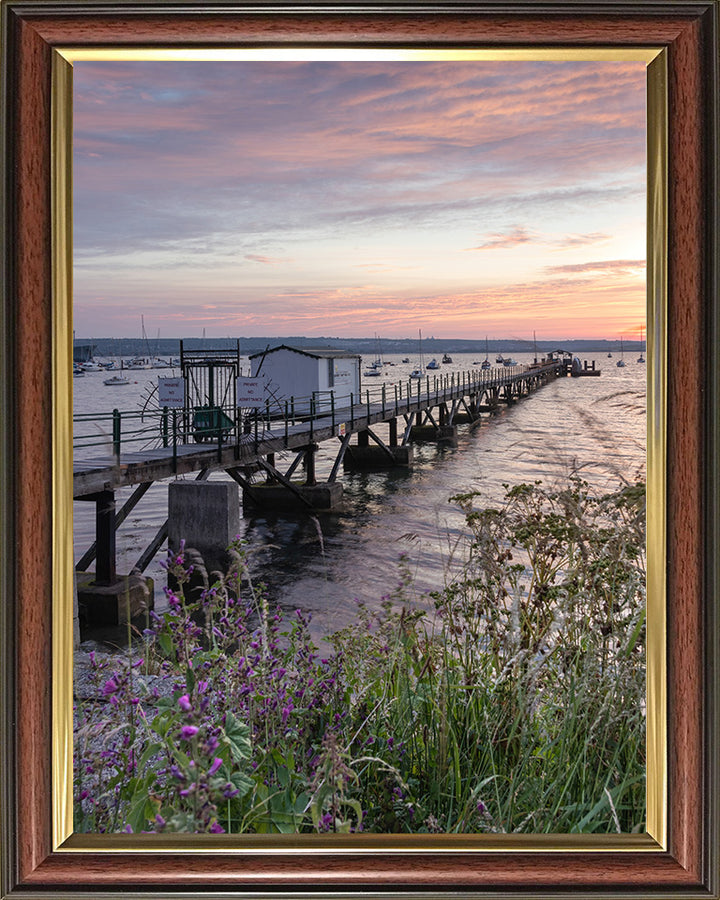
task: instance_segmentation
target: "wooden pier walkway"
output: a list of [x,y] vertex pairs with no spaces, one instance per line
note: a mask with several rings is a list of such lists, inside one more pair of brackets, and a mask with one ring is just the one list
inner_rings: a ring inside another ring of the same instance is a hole
[[[449,377],[427,377],[413,382],[386,386],[381,390],[367,391],[361,402],[328,408],[327,401],[313,414],[299,418],[274,418],[256,414],[248,419],[234,418],[232,427],[212,440],[199,442],[185,427],[174,430],[168,424],[163,447],[161,427],[158,423],[154,436],[154,446],[133,450],[133,443],[149,440],[146,428],[141,438],[134,434],[123,440],[122,434],[114,434],[114,452],[108,453],[108,440],[100,447],[97,440],[76,439],[73,454],[73,494],[78,499],[117,488],[162,480],[176,475],[215,469],[248,469],[262,467],[262,461],[282,451],[305,451],[334,438],[341,441],[331,480],[335,477],[352,435],[364,434],[378,423],[390,423],[391,429],[390,446],[405,445],[410,441],[413,428],[428,426],[439,429],[453,426],[459,421],[477,423],[482,413],[521,399],[551,378],[564,373],[562,361],[543,365],[456,373]],[[397,435],[394,424],[403,419],[402,438]],[[370,432],[373,439],[381,447],[382,442]]]
[[[77,594],[87,609],[106,605],[108,595],[121,606],[133,590],[126,576],[116,575],[116,532],[154,482],[196,473],[195,481],[205,481],[213,471],[223,470],[243,488],[243,503],[283,506],[291,502],[310,511],[337,508],[343,492],[337,477],[341,465],[374,469],[412,465],[412,443],[423,440],[455,445],[458,424],[478,425],[486,413],[518,401],[557,376],[570,374],[570,361],[559,356],[531,366],[468,371],[384,385],[342,404],[327,396],[277,402],[263,410],[199,409],[206,424],[198,426],[198,410],[113,413],[110,417],[74,416],[73,498],[96,503],[96,540],[75,566],[79,577],[89,582]],[[337,453],[327,480],[317,483],[314,459],[321,442],[337,441]],[[169,520],[162,525],[133,568],[143,573],[169,535]],[[135,486],[120,510],[116,509],[115,490]],[[289,454],[294,457],[285,471],[278,470],[279,458]],[[388,427],[385,439],[376,432],[378,423]],[[95,574],[86,572],[95,559]],[[294,473],[302,465],[300,480]],[[310,411],[296,416],[295,409]],[[198,515],[206,509],[194,507]]]

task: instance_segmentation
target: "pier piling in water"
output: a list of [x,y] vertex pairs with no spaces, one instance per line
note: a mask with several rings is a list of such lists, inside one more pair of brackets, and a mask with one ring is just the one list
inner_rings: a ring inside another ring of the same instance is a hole
[[[502,405],[515,403],[556,377],[570,374],[570,360],[554,354],[535,365],[451,374],[394,384],[391,397],[384,385],[380,391],[351,393],[340,405],[333,396],[330,403],[315,396],[303,407],[303,398],[281,398],[271,410],[269,399],[262,410],[202,406],[225,424],[211,433],[198,432],[190,405],[173,418],[172,448],[167,434],[161,433],[162,447],[134,449],[141,433],[132,431],[132,416],[114,416],[113,456],[97,455],[95,434],[76,438],[74,450],[74,498],[95,501],[97,510],[97,540],[77,564],[80,571],[92,562],[97,548],[97,576],[93,580],[115,583],[115,531],[152,482],[197,473],[197,482],[175,481],[169,485],[169,517],[136,565],[142,573],[169,533],[170,548],[178,549],[181,538],[208,557],[209,569],[225,569],[223,555],[239,529],[239,484],[243,491],[243,507],[298,508],[311,512],[337,509],[342,501],[342,485],[335,480],[341,466],[347,469],[379,470],[413,465],[413,442],[423,441],[457,447],[458,423],[474,428],[485,420],[481,413],[492,413]],[[320,444],[339,440],[339,447],[327,482],[317,483],[316,456]],[[114,490],[123,486],[136,486],[133,494],[116,514]],[[211,471],[225,471],[235,482],[201,483]],[[385,441],[376,432],[376,425],[387,425]],[[289,467],[278,468],[288,454],[295,456]],[[292,477],[302,463],[303,479]],[[598,374],[587,368],[582,374]]]
[[229,561],[227,549],[240,530],[240,508],[238,487],[234,482],[176,481],[168,485],[168,546],[174,552],[178,552],[182,541],[201,555],[208,572],[217,570],[224,572],[227,568]]

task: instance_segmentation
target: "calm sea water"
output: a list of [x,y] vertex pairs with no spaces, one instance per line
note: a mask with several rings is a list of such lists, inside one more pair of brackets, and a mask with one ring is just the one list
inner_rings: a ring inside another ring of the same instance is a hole
[[[418,594],[442,585],[464,530],[462,513],[448,498],[458,491],[477,490],[491,504],[503,495],[503,484],[539,480],[548,485],[563,484],[570,473],[577,472],[601,491],[646,476],[646,371],[633,354],[625,354],[626,368],[616,368],[617,358],[588,354],[602,370],[600,378],[557,379],[517,404],[490,417],[474,431],[459,426],[459,447],[439,449],[433,445],[416,445],[413,470],[341,475],[345,497],[341,511],[319,515],[250,513],[243,518],[240,530],[250,550],[255,578],[268,586],[271,599],[290,611],[299,608],[312,612],[315,634],[319,637],[343,626],[353,619],[357,599],[374,605],[397,584],[399,555],[406,554]],[[137,371],[130,374],[135,383],[124,387],[105,387],[106,373],[90,373],[73,381],[75,412],[91,413],[141,409],[150,388],[169,371]],[[118,572],[129,571],[167,516],[167,483],[154,484],[117,533]],[[76,501],[74,530],[76,561],[94,539],[94,504]],[[414,364],[402,365],[399,357],[386,356],[385,383],[405,379]],[[162,550],[145,573],[155,578],[157,607],[162,609],[164,574],[159,562],[165,556]],[[318,455],[318,480],[329,472],[338,443],[323,445]],[[483,355],[453,354],[454,363],[443,366],[440,373],[470,369]],[[107,425],[97,426],[98,440],[109,442],[111,429]],[[520,364],[532,361],[532,354],[513,354]],[[117,491],[118,509],[131,489]]]

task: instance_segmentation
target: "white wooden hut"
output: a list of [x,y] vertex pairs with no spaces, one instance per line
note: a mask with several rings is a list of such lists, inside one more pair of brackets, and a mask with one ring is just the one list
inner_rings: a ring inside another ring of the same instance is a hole
[[315,398],[315,407],[318,412],[330,409],[332,393],[336,405],[346,405],[343,401],[348,402],[351,394],[358,399],[360,390],[361,359],[359,355],[335,349],[324,349],[296,348],[284,344],[250,356],[252,377],[265,377],[272,407],[276,402],[283,403],[293,397],[295,413],[306,413],[310,406],[310,398]]

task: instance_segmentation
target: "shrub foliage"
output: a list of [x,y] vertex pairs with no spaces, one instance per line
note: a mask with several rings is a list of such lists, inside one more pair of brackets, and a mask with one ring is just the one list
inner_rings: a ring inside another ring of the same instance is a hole
[[374,608],[359,605],[355,623],[332,636],[325,656],[311,640],[307,618],[300,610],[290,616],[271,610],[265,588],[253,583],[243,546],[235,544],[230,572],[210,585],[184,551],[168,557],[168,613],[150,619],[141,648],[121,657],[92,658],[97,698],[76,703],[75,810],[77,831],[280,833],[347,832],[417,833],[610,832],[645,829],[645,526],[643,485],[628,486],[598,497],[577,477],[562,490],[548,491],[539,483],[507,487],[501,506],[478,508],[478,494],[464,493],[450,499],[464,510],[466,524],[462,562],[447,574],[445,589],[417,598],[402,557],[397,587]]

